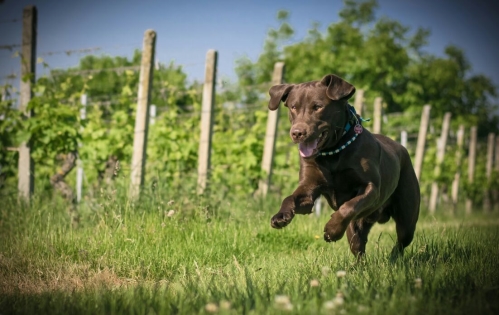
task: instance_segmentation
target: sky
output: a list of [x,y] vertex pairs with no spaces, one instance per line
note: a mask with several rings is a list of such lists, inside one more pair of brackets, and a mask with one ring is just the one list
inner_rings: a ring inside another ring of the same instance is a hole
[[[255,61],[262,51],[265,38],[269,29],[279,26],[276,18],[277,12],[283,9],[290,12],[289,22],[296,32],[292,41],[301,41],[314,22],[320,22],[322,32],[332,23],[338,21],[338,13],[343,4],[341,0],[292,0],[256,1],[222,0],[218,1],[186,0],[182,1],[158,0],[88,0],[84,1],[58,0],[0,0],[0,83],[7,83],[5,77],[12,73],[20,73],[20,59],[12,57],[15,50],[1,49],[3,45],[20,44],[22,31],[22,9],[28,5],[35,5],[38,10],[38,24],[37,55],[54,68],[64,68],[78,65],[78,60],[85,55],[81,53],[64,54],[64,51],[98,47],[94,54],[132,56],[134,49],[141,49],[143,35],[146,29],[153,29],[157,32],[156,59],[164,63],[172,61],[182,66],[190,81],[203,81],[205,54],[210,49],[218,50],[218,79],[236,80],[234,69],[236,59],[246,56]],[[378,0],[377,16],[387,16],[415,29],[421,27],[432,29],[426,51],[441,57],[446,46],[452,44],[463,49],[472,65],[474,73],[483,73],[491,78],[499,88],[499,17],[499,1],[483,0]],[[40,63],[37,67],[37,76],[45,74]]]

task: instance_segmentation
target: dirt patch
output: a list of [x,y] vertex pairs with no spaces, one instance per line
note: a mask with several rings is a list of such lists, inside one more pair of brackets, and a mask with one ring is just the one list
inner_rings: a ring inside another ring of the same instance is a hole
[[101,288],[112,289],[126,287],[137,282],[135,280],[118,277],[112,269],[106,268],[97,271],[91,270],[89,265],[81,265],[51,266],[56,268],[49,270],[42,270],[38,268],[28,268],[18,268],[19,265],[26,266],[26,261],[17,261],[11,258],[6,257],[0,254],[0,294],[38,294],[46,292],[62,291],[71,292],[86,289],[92,289]]

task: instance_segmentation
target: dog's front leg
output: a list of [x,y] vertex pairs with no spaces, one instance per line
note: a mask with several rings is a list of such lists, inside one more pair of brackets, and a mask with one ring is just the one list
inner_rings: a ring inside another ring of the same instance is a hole
[[331,215],[331,218],[326,225],[324,229],[324,239],[328,242],[336,241],[342,238],[349,224],[353,219],[361,214],[371,206],[379,197],[379,189],[370,181],[366,186],[363,194],[358,195],[350,200],[341,205],[339,209]]
[[278,213],[273,216],[271,220],[271,227],[278,229],[285,227],[293,220],[295,214],[307,214],[311,213],[313,208],[315,199],[319,197],[320,193],[318,187],[312,189],[308,186],[299,186],[293,193],[293,194],[285,198],[282,203],[281,207]]

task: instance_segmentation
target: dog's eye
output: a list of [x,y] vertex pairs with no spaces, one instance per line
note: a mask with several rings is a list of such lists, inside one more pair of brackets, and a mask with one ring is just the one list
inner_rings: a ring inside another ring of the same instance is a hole
[[294,106],[293,104],[291,107],[292,110],[295,110],[296,108],[295,104]]
[[315,104],[313,107],[314,112],[315,111],[319,111],[318,110],[322,109],[322,106]]

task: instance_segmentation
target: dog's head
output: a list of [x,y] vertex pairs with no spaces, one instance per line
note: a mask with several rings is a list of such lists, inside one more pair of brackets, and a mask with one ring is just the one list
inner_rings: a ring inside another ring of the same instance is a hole
[[325,76],[322,80],[309,82],[298,84],[286,84],[276,85],[271,88],[269,92],[271,98],[268,106],[270,110],[276,110],[282,100],[289,111],[289,117],[291,124],[290,135],[293,141],[299,144],[300,155],[304,158],[310,158],[315,156],[322,149],[331,147],[335,145],[341,137],[348,118],[348,100],[355,92],[355,87],[338,76],[331,74]]

